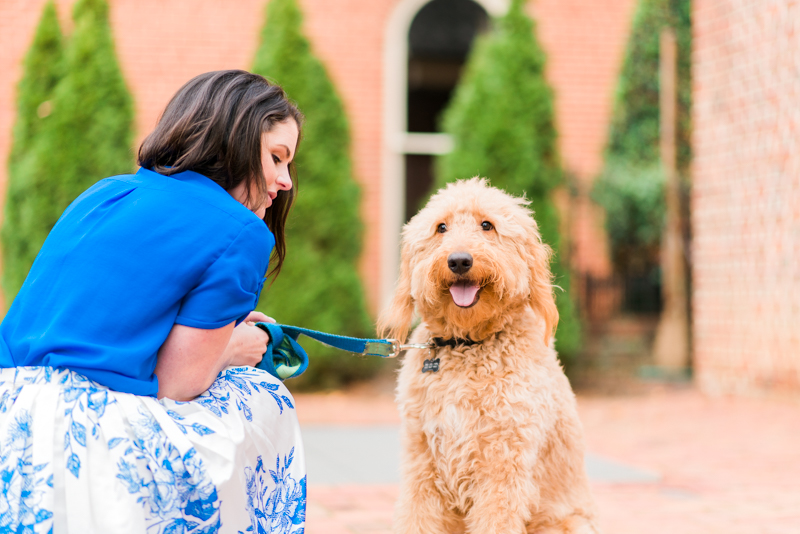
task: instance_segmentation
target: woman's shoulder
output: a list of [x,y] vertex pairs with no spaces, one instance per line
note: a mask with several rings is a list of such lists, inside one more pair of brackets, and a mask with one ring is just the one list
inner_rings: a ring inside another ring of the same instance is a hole
[[219,219],[229,223],[236,222],[241,227],[261,221],[256,215],[236,200],[220,186],[205,176],[192,171],[186,171],[167,176],[142,168],[135,174],[112,176],[100,182],[105,188],[120,188],[133,195],[142,209],[146,206],[169,214],[189,216],[191,221],[201,217],[214,220]]
[[261,251],[274,247],[274,238],[265,223],[218,185],[204,176],[190,171],[170,176],[164,176],[142,168],[135,174],[113,176],[99,181],[76,200],[64,213],[54,231],[62,237],[61,242],[68,243],[70,234],[93,235],[100,241],[112,240],[118,244],[127,243],[150,254],[165,247],[173,251],[180,248],[195,257],[207,254],[214,258],[236,242],[250,244],[255,255],[262,256]]

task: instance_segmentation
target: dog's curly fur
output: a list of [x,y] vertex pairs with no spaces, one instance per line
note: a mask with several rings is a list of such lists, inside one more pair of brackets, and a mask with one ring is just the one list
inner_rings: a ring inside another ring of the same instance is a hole
[[[451,184],[433,196],[425,207],[403,229],[401,275],[393,302],[379,321],[383,333],[405,340],[416,309],[422,320],[410,340],[421,344],[433,338],[470,338],[481,343],[436,349],[440,371],[422,373],[423,361],[430,357],[428,350],[410,350],[404,358],[396,393],[402,418],[403,461],[401,485],[394,530],[399,534],[444,534],[597,533],[593,502],[584,468],[584,444],[574,396],[556,357],[551,338],[558,320],[549,268],[550,250],[543,242],[526,201],[489,186],[484,179],[475,178]],[[448,289],[457,281],[466,279],[481,286],[477,302],[469,308],[456,305]],[[448,268],[448,257],[455,252],[468,252],[474,260],[469,271],[459,276]],[[492,225],[488,231],[481,225],[485,220]]]

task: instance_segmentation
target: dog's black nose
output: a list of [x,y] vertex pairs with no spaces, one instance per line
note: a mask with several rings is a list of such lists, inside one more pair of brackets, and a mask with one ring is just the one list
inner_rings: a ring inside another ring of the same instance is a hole
[[471,269],[473,262],[473,258],[469,253],[463,252],[456,252],[449,255],[448,260],[448,267],[453,272],[460,275],[464,274]]

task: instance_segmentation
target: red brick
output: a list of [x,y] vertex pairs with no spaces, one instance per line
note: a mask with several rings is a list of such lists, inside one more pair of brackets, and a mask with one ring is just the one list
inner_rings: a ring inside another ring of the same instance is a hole
[[800,65],[797,53],[800,47],[800,6],[792,0],[698,0],[694,5],[693,95],[694,157],[692,179],[694,361],[699,385],[709,393],[756,393],[768,390],[800,391],[800,225],[797,212],[800,205],[800,151],[796,150],[800,127]]
[[[602,214],[585,199],[591,181],[599,171],[617,73],[620,65],[634,0],[537,0],[530,4],[532,14],[538,19],[539,37],[548,55],[547,74],[555,90],[556,118],[560,134],[559,144],[565,168],[577,178],[582,194],[568,214],[576,220],[564,226],[573,232],[576,269],[607,273],[609,265],[602,225]],[[255,50],[266,4],[263,0],[243,0],[223,3],[216,0],[110,0],[111,18],[120,63],[136,105],[136,143],[150,131],[170,96],[187,80],[198,73],[216,69],[250,67]],[[351,122],[355,176],[362,186],[362,212],[366,234],[360,268],[372,311],[378,307],[380,244],[380,186],[382,135],[382,63],[386,25],[397,0],[300,0],[305,16],[305,28],[315,51],[325,64],[338,89]],[[30,42],[45,0],[9,0],[0,4],[0,162],[7,159],[14,116],[14,88],[21,75],[21,60]],[[62,20],[67,24],[73,0],[57,1]],[[0,166],[0,191],[5,192],[6,166]]]

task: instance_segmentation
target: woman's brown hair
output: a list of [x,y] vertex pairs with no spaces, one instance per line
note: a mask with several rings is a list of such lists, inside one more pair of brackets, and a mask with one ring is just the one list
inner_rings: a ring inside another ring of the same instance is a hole
[[[146,137],[138,151],[138,164],[166,176],[189,170],[202,174],[230,192],[244,181],[247,194],[246,203],[251,203],[250,192],[254,190],[258,192],[260,202],[265,200],[267,194],[261,159],[262,135],[278,123],[293,119],[300,131],[303,117],[296,105],[289,100],[282,88],[255,74],[240,70],[226,70],[202,74],[187,82],[171,99],[153,132]],[[269,275],[278,275],[286,254],[285,231],[286,221],[296,193],[296,170],[291,163],[290,170],[293,186],[289,191],[280,190],[263,219],[274,235],[276,243],[274,251],[275,262]]]

